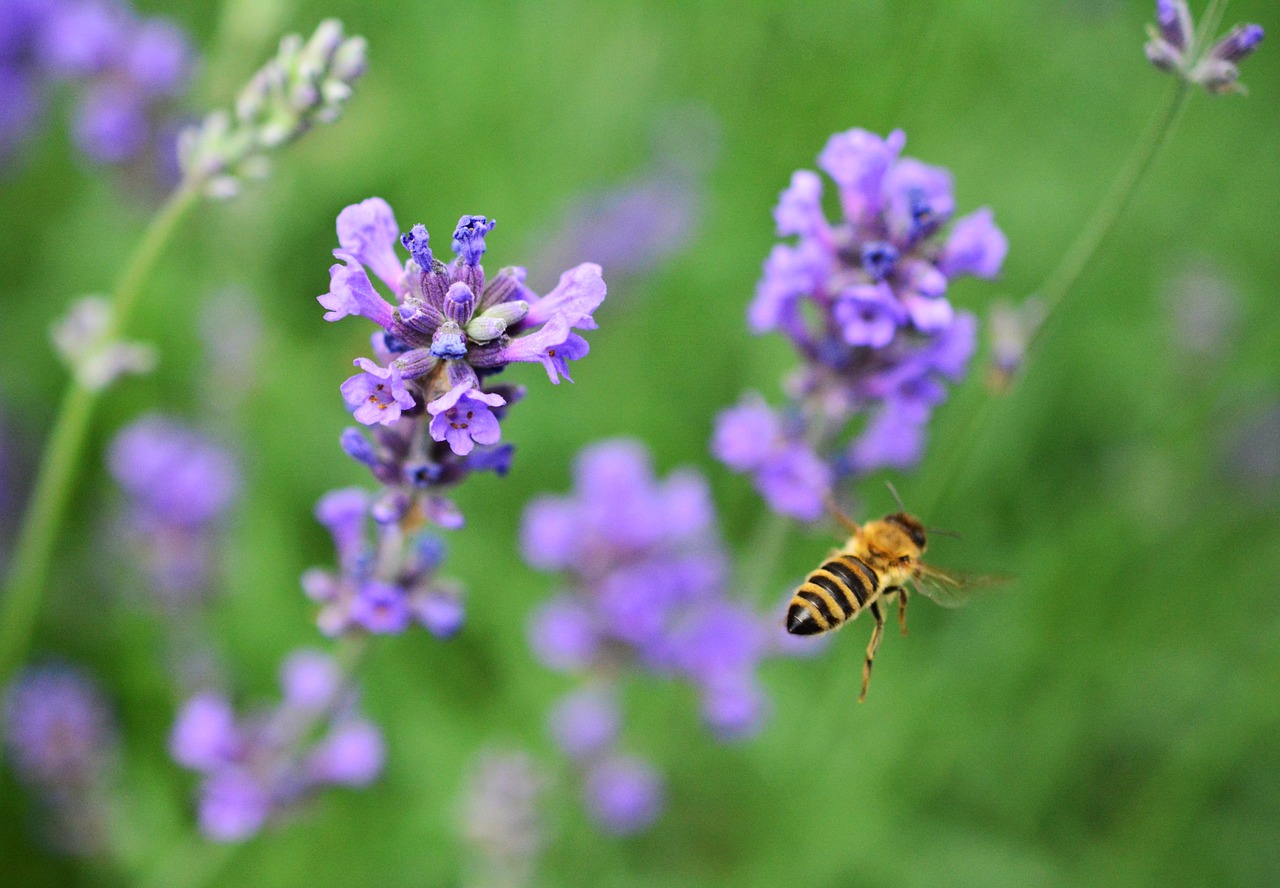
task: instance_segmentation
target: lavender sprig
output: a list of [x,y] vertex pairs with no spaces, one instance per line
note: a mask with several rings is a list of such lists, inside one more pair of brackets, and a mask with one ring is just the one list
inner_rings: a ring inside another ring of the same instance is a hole
[[527,506],[521,532],[524,557],[534,568],[564,573],[565,590],[534,611],[528,635],[534,654],[548,667],[580,676],[579,686],[555,706],[548,721],[553,738],[584,776],[582,789],[588,810],[609,832],[626,833],[646,828],[660,813],[664,794],[661,777],[652,766],[620,749],[621,712],[615,691],[619,675],[631,671],[689,682],[700,695],[702,717],[717,738],[727,740],[749,736],[760,728],[769,707],[755,675],[762,659],[779,651],[780,626],[727,597],[726,558],[715,530],[714,512],[705,480],[691,472],[678,472],[661,481],[654,477],[647,451],[637,442],[613,439],[583,450],[575,464],[575,490],[570,496],[541,496]]
[[301,649],[288,657],[279,676],[284,698],[279,705],[237,717],[229,699],[215,691],[204,691],[188,700],[179,713],[170,738],[170,753],[177,763],[201,775],[198,804],[200,829],[207,838],[220,842],[244,841],[327,786],[365,787],[377,778],[383,768],[385,753],[381,732],[358,711],[358,696],[338,662],[319,652]]
[[1244,86],[1238,82],[1239,72],[1237,64],[1256,50],[1265,36],[1263,28],[1256,24],[1240,24],[1210,45],[1208,29],[1216,25],[1214,21],[1207,21],[1205,33],[1198,35],[1186,0],[1156,0],[1156,24],[1148,26],[1150,39],[1143,49],[1155,68],[1177,74],[1179,78],[1202,87],[1211,94],[1246,93]]
[[[233,122],[229,114],[213,114],[184,140],[184,178],[155,216],[125,268],[103,313],[106,319],[94,341],[95,354],[119,356],[119,344],[145,282],[182,219],[204,194],[226,196],[238,186],[239,176],[262,164],[266,151],[299,136],[317,122],[332,120],[364,67],[364,39],[346,38],[339,23],[331,20],[323,23],[309,42],[286,38],[277,57],[247,91],[261,101],[245,101],[243,111]],[[58,413],[21,524],[0,607],[0,682],[24,660],[34,622],[39,610],[49,564],[67,502],[79,466],[92,415],[101,386],[97,384],[101,375],[74,371]]]
[[0,164],[32,130],[51,94],[60,87],[71,90],[74,108],[71,131],[77,147],[93,163],[109,165],[131,162],[148,152],[164,152],[160,137],[166,106],[185,90],[195,59],[186,34],[168,19],[139,17],[126,3],[101,0],[0,0],[0,81],[4,86],[5,101],[0,112]]
[[105,851],[111,829],[109,804],[112,771],[117,763],[118,730],[101,688],[80,670],[66,665],[46,665],[23,670],[5,690],[0,713],[4,744],[19,780],[36,794],[46,816],[45,831],[53,846],[64,853],[91,854]]
[[[343,432],[340,443],[349,456],[368,467],[381,488],[373,495],[354,488],[332,491],[320,501],[315,515],[332,533],[340,567],[335,573],[313,568],[303,578],[304,591],[321,605],[319,627],[330,636],[349,632],[400,633],[415,621],[439,637],[449,638],[461,628],[463,613],[458,585],[435,576],[443,558],[443,545],[422,526],[461,527],[464,518],[444,493],[477,471],[508,472],[514,448],[499,442],[505,413],[524,396],[524,386],[493,383],[493,377],[513,362],[541,362],[553,384],[569,378],[568,363],[589,353],[587,341],[573,329],[596,329],[593,313],[606,296],[600,267],[587,262],[563,273],[559,286],[541,298],[525,285],[523,268],[505,268],[488,278],[481,262],[494,221],[484,216],[464,215],[454,229],[450,247],[457,257],[447,265],[434,256],[426,227],[418,223],[402,234],[389,205],[379,197],[346,207],[337,217],[338,263],[330,268],[330,290],[318,298],[330,323],[356,314],[378,325],[371,342],[374,359],[356,358],[360,373],[347,379],[339,388],[356,421],[370,428],[370,438],[354,427]],[[375,289],[369,271],[391,292],[390,301]],[[396,253],[397,244],[409,254],[406,259]]]
[[712,451],[733,470],[750,473],[759,491],[775,512],[803,520],[817,520],[834,486],[880,468],[913,466],[922,456],[927,419],[947,394],[943,382],[960,380],[975,346],[976,322],[971,314],[955,311],[946,295],[950,281],[962,275],[995,278],[1007,253],[1007,241],[986,207],[952,222],[954,203],[949,172],[900,155],[906,138],[900,130],[884,138],[857,128],[831,137],[817,162],[836,184],[842,214],[832,223],[822,210],[823,180],[814,171],[797,171],[774,211],[778,232],[797,241],[774,246],[747,317],[755,333],[782,332],[801,355],[803,366],[787,385],[789,403],[778,413],[753,396],[719,416]]
[[186,181],[199,184],[210,197],[223,198],[237,194],[245,178],[260,178],[266,174],[268,153],[302,136],[317,124],[333,122],[352,93],[352,85],[366,70],[366,43],[363,37],[347,37],[340,21],[327,18],[306,41],[295,33],[282,38],[277,54],[256,73],[237,98],[233,112],[219,110],[209,114],[199,126],[189,128],[180,134],[178,147],[179,163]]

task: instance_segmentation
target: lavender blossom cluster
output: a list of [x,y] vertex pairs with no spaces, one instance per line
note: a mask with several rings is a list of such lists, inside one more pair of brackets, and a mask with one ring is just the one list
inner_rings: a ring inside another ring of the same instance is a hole
[[[307,593],[322,604],[321,628],[334,635],[354,628],[372,632],[401,632],[415,619],[443,638],[456,632],[463,618],[455,585],[434,579],[444,551],[438,540],[421,532],[424,523],[452,529],[463,525],[463,515],[443,493],[477,471],[508,472],[514,448],[499,442],[505,412],[525,395],[524,386],[495,383],[492,378],[512,362],[541,362],[553,384],[569,376],[568,362],[585,356],[590,348],[579,332],[596,328],[592,313],[607,295],[600,267],[586,262],[564,273],[554,290],[541,298],[526,286],[524,268],[509,267],[488,278],[481,262],[494,221],[473,214],[461,217],[450,242],[456,256],[448,265],[433,256],[426,228],[419,223],[402,234],[388,203],[376,197],[345,208],[337,218],[340,263],[330,269],[330,291],[318,297],[330,322],[358,314],[379,326],[370,339],[373,357],[354,360],[360,371],[339,388],[356,421],[371,428],[369,436],[352,426],[339,439],[347,455],[368,467],[381,488],[375,495],[348,489],[329,493],[318,506],[317,517],[333,534],[341,565],[337,574],[311,570],[303,580]],[[392,293],[389,301],[374,288],[369,271]],[[367,517],[377,525],[373,544],[365,538]],[[396,255],[397,244],[410,254],[406,260]]]
[[195,58],[185,33],[167,18],[140,17],[122,0],[0,0],[0,86],[6,99],[0,103],[0,160],[10,155],[35,126],[53,90],[64,83],[75,93],[72,132],[78,148],[94,163],[117,164],[134,160],[148,151],[173,150],[157,141],[165,130],[163,111],[186,87]]
[[109,445],[107,460],[110,472],[126,495],[125,513],[119,525],[157,604],[170,609],[188,606],[209,593],[219,527],[240,492],[241,478],[235,459],[226,449],[195,429],[158,414],[145,415],[120,431]]
[[101,688],[81,670],[65,664],[34,666],[20,673],[5,690],[0,711],[4,745],[16,778],[36,794],[45,815],[44,831],[51,846],[65,854],[91,854],[104,850],[109,816],[106,802],[111,793],[119,740],[114,717]]
[[587,806],[605,827],[620,834],[646,827],[661,811],[661,779],[649,764],[618,751],[621,716],[615,677],[628,669],[689,682],[699,692],[703,718],[718,738],[747,737],[761,726],[768,705],[755,677],[759,662],[776,650],[766,619],[726,597],[727,562],[715,529],[714,510],[704,478],[687,470],[656,480],[646,448],[631,440],[610,440],[586,448],[575,462],[575,489],[571,495],[537,497],[526,509],[521,532],[523,556],[533,568],[567,573],[567,588],[535,611],[529,629],[531,648],[550,669],[580,675],[581,686],[558,704],[551,715],[551,731],[562,751],[583,769]]
[[279,676],[284,698],[279,705],[238,717],[230,700],[216,691],[204,691],[189,699],[180,711],[170,737],[170,754],[178,763],[202,775],[198,793],[198,818],[201,831],[210,840],[226,842],[245,840],[294,809],[325,786],[366,787],[380,775],[386,754],[380,730],[359,713],[357,694],[334,659],[317,651],[299,650],[286,659]]
[[338,571],[313,568],[304,574],[301,582],[308,597],[321,605],[317,623],[324,634],[335,637],[356,630],[377,634],[400,634],[416,621],[438,638],[450,638],[462,628],[464,613],[459,589],[453,581],[435,577],[446,552],[440,537],[421,530],[408,535],[398,521],[380,519],[372,495],[360,488],[344,488],[327,493],[316,506],[316,519],[331,532],[338,558]]
[[797,170],[774,211],[778,234],[797,240],[773,247],[747,317],[754,333],[781,332],[802,357],[802,367],[787,384],[788,404],[776,412],[755,394],[719,416],[711,449],[732,470],[749,474],[774,511],[804,520],[816,520],[831,489],[843,480],[886,467],[906,468],[921,459],[928,417],[946,395],[945,381],[959,381],[975,348],[976,322],[972,314],[956,311],[946,296],[950,281],[962,275],[995,278],[1007,253],[1007,240],[985,207],[952,222],[955,208],[950,172],[901,155],[906,135],[896,130],[884,138],[859,128],[833,135],[818,158],[818,165],[835,182],[841,216],[830,222],[823,211],[823,180],[815,171]]
[[1239,82],[1238,63],[1255,51],[1264,37],[1264,29],[1258,24],[1240,24],[1208,47],[1198,43],[1194,22],[1186,0],[1156,0],[1156,24],[1149,27],[1150,39],[1143,49],[1152,64],[1161,70],[1175,73],[1189,82],[1199,85],[1212,94],[1243,93],[1245,88]]

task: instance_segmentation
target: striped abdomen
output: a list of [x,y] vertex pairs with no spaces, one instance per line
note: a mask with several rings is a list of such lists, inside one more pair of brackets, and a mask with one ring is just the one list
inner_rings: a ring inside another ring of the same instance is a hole
[[799,635],[816,634],[834,629],[851,619],[874,597],[880,581],[877,573],[860,558],[853,555],[841,554],[830,559],[809,575],[796,591],[789,605],[786,621],[787,632]]

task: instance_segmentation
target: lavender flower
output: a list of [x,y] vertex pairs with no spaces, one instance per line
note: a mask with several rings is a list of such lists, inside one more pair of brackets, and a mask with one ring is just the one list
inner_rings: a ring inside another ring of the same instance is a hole
[[[330,292],[318,297],[328,322],[359,314],[380,327],[371,340],[375,360],[362,357],[354,362],[361,372],[342,383],[341,392],[357,421],[371,428],[371,442],[352,429],[343,434],[342,445],[352,457],[367,465],[385,488],[438,521],[452,508],[436,492],[458,483],[473,471],[507,471],[512,449],[499,444],[505,412],[524,396],[524,387],[491,383],[492,377],[512,362],[541,362],[553,383],[569,377],[568,362],[588,353],[587,341],[573,329],[595,329],[593,314],[607,292],[598,266],[586,262],[564,273],[555,290],[540,298],[525,286],[523,268],[507,268],[488,279],[481,263],[494,222],[483,216],[462,216],[450,241],[457,257],[447,266],[432,254],[427,229],[419,223],[401,235],[391,208],[378,197],[344,208],[337,221],[339,263],[330,268]],[[390,302],[375,289],[369,271],[392,293]],[[403,261],[395,251],[398,242],[411,257]]]
[[518,888],[532,883],[537,856],[547,843],[540,804],[548,785],[548,779],[530,756],[522,752],[486,751],[480,755],[467,780],[460,806],[460,833],[474,852],[466,856],[475,871],[469,884]]
[[947,394],[943,382],[961,379],[975,344],[976,322],[971,314],[955,311],[946,295],[951,279],[967,275],[990,279],[999,273],[1008,245],[986,207],[950,223],[955,209],[949,172],[900,155],[906,138],[899,130],[884,138],[856,128],[831,137],[817,161],[834,181],[842,212],[839,221],[829,222],[822,209],[823,181],[816,172],[799,170],[782,194],[774,213],[779,235],[796,237],[796,242],[774,246],[747,317],[754,332],[781,331],[799,352],[805,364],[787,388],[792,399],[785,410],[774,413],[755,395],[720,416],[712,451],[734,470],[749,473],[774,511],[807,521],[818,518],[827,495],[840,481],[886,467],[908,468],[920,459],[928,417]]
[[159,601],[169,606],[185,606],[208,588],[217,529],[238,494],[241,485],[238,467],[230,453],[201,433],[164,416],[152,413],[135,421],[117,434],[109,447],[107,461],[111,473],[126,495],[125,535]]
[[569,497],[540,496],[526,508],[521,533],[524,558],[537,569],[567,572],[567,590],[542,605],[533,615],[529,633],[534,654],[549,668],[581,674],[584,682],[552,709],[549,731],[565,754],[587,771],[587,805],[609,831],[625,832],[646,827],[661,806],[656,777],[619,751],[621,716],[613,685],[620,670],[631,669],[689,682],[698,691],[704,720],[720,740],[748,736],[761,726],[767,706],[755,675],[759,663],[777,649],[766,620],[725,596],[725,559],[715,530],[713,509],[704,479],[691,472],[676,472],[661,482],[654,477],[648,454],[638,442],[614,439],[585,449],[575,464],[575,491]]
[[368,493],[358,488],[346,488],[327,493],[316,506],[316,519],[330,530],[338,556],[338,572],[315,568],[304,573],[302,584],[307,596],[321,605],[317,622],[322,632],[331,637],[354,632],[400,634],[416,621],[437,637],[449,638],[459,630],[463,620],[460,592],[454,583],[435,577],[444,557],[444,546],[438,537],[424,532],[407,534],[399,521],[403,516],[393,501],[390,513]]
[[6,690],[0,712],[4,743],[18,779],[36,793],[48,818],[46,828],[54,847],[67,853],[84,854],[102,851],[108,825],[106,799],[111,789],[111,771],[115,762],[118,740],[114,720],[100,688],[82,671],[63,664],[29,668],[20,673]]
[[87,296],[76,301],[64,317],[53,326],[52,337],[56,351],[80,383],[89,390],[98,391],[105,389],[123,375],[147,373],[153,369],[157,361],[155,349],[145,344],[116,341],[112,339],[110,302],[101,296]]
[[992,306],[988,319],[988,327],[991,349],[991,357],[987,372],[987,384],[990,389],[999,393],[1008,393],[1022,368],[1032,338],[1044,319],[1045,311],[1043,304],[1037,298],[1031,297],[1018,306],[1006,301],[998,301]]
[[1202,45],[1196,41],[1195,26],[1186,0],[1156,0],[1156,23],[1148,27],[1150,39],[1144,46],[1145,53],[1154,66],[1164,71],[1172,72],[1192,83],[1198,84],[1212,94],[1245,93],[1245,88],[1238,82],[1239,70],[1236,64],[1256,51],[1264,36],[1264,29],[1256,24],[1238,25],[1211,45]]
[[198,803],[200,829],[208,839],[224,842],[237,841],[252,837],[272,820],[295,807],[327,785],[363,787],[378,778],[386,756],[380,731],[359,714],[355,690],[344,684],[341,672],[334,660],[314,651],[298,651],[286,660],[281,679],[285,700],[272,708],[237,717],[228,698],[209,690],[190,698],[178,714],[170,739],[170,753],[177,763],[202,775]]
[[276,55],[258,71],[237,98],[234,113],[219,110],[208,115],[199,126],[188,127],[178,138],[179,163],[186,182],[200,186],[208,196],[226,198],[238,193],[245,179],[265,176],[269,152],[297,139],[317,124],[334,122],[366,67],[366,45],[363,37],[347,37],[339,20],[325,19],[307,41],[295,33],[283,37]]
[[587,807],[597,821],[609,832],[620,835],[636,833],[649,827],[658,818],[664,804],[664,787],[660,776],[649,764],[637,758],[618,756],[602,762],[588,772],[585,793]]
[[75,94],[72,130],[77,145],[90,160],[104,165],[131,162],[147,153],[162,154],[167,105],[185,89],[194,58],[185,33],[165,18],[138,18],[126,3],[103,0],[5,0],[0,6],[0,80],[6,84],[6,110],[0,114],[0,150],[17,142],[34,119],[48,92],[65,83]]

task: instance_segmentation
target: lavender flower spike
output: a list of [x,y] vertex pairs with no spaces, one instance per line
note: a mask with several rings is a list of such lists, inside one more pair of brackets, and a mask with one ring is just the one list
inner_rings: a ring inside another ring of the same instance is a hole
[[1163,71],[1174,72],[1180,77],[1203,87],[1212,94],[1243,93],[1245,89],[1238,82],[1239,74],[1238,63],[1256,50],[1264,36],[1263,28],[1256,24],[1238,25],[1211,46],[1196,45],[1194,24],[1186,0],[1156,0],[1156,24],[1148,27],[1150,39],[1144,46],[1145,53],[1154,66]]
[[264,175],[269,152],[302,136],[317,124],[335,121],[366,66],[366,44],[362,37],[347,37],[339,20],[324,20],[308,40],[294,33],[283,38],[276,55],[258,71],[238,96],[233,114],[222,110],[211,113],[199,124],[181,132],[178,143],[179,162],[185,180],[213,197],[230,197],[237,193],[246,178]]
[[947,296],[950,280],[963,275],[997,277],[1009,247],[987,208],[952,221],[956,208],[949,171],[902,155],[906,135],[897,130],[884,137],[857,128],[832,136],[818,157],[818,166],[833,178],[840,198],[841,218],[828,221],[822,210],[822,179],[814,172],[799,171],[782,192],[774,214],[779,234],[796,240],[775,245],[766,261],[747,320],[755,333],[778,331],[790,341],[802,360],[801,370],[788,383],[789,404],[775,413],[757,398],[725,411],[717,423],[712,451],[734,470],[749,474],[772,510],[807,521],[821,518],[825,496],[840,482],[886,466],[909,467],[919,458],[930,413],[946,396],[941,380],[958,380],[973,349],[974,317],[955,309]]
[[279,705],[243,717],[237,716],[229,699],[216,691],[204,691],[189,699],[178,713],[170,738],[170,753],[178,763],[202,776],[198,792],[198,818],[201,832],[212,841],[227,842],[246,840],[327,785],[362,787],[375,780],[383,768],[385,753],[380,731],[359,714],[355,689],[343,683],[337,663],[316,651],[298,651],[287,659],[282,676],[284,699]]

